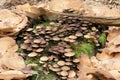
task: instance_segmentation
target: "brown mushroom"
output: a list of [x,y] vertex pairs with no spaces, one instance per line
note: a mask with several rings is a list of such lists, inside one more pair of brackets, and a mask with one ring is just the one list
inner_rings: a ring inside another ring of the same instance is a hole
[[76,39],[77,37],[73,35],[69,36],[70,39]]
[[66,52],[71,52],[73,50],[68,48],[63,50]]
[[62,71],[59,73],[63,76],[68,76],[68,72],[66,71]]
[[25,30],[29,32],[33,30],[33,28],[28,28],[29,29]]
[[54,68],[58,68],[60,66],[58,64],[54,64],[53,66]]
[[76,58],[76,59],[73,60],[74,63],[79,63],[80,61],[80,60]]
[[75,53],[73,52],[69,52],[64,54],[66,57],[71,57],[75,55]]
[[37,53],[33,52],[32,52],[28,54],[29,57],[33,57],[37,56]]
[[40,48],[35,51],[37,52],[42,52],[43,50],[44,49]]
[[26,44],[32,42],[28,39],[23,42],[26,43]]
[[59,68],[52,68],[51,70],[57,72],[62,70]]
[[34,48],[38,48],[39,47],[38,44],[32,44],[33,49]]
[[80,32],[76,32],[75,36],[76,36],[80,37],[84,35]]
[[47,61],[49,58],[47,56],[43,56],[39,59],[42,61]]
[[59,41],[61,39],[57,36],[54,36],[53,39],[55,41]]
[[40,43],[41,41],[41,39],[36,39],[32,42],[36,43]]
[[56,63],[60,66],[64,66],[65,64],[65,62],[63,61],[59,61]]
[[71,69],[68,73],[68,77],[71,78],[75,77],[76,76],[76,72],[72,70]]
[[26,44],[22,44],[21,47],[23,49],[27,49],[28,46]]
[[64,66],[60,68],[64,71],[66,71],[70,70],[70,67],[66,66]]

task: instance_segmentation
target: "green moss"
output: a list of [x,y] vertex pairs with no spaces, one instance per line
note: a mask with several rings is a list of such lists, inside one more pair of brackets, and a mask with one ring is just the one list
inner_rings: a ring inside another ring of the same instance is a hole
[[34,63],[39,64],[39,58],[30,58],[27,60],[25,60],[25,64],[28,65],[26,64]]
[[78,57],[82,54],[86,54],[90,56],[94,55],[94,45],[91,43],[82,43],[84,44],[80,44],[76,46],[75,47],[75,57]]
[[102,33],[98,39],[98,40],[102,47],[105,46],[106,38],[106,34],[104,33]]

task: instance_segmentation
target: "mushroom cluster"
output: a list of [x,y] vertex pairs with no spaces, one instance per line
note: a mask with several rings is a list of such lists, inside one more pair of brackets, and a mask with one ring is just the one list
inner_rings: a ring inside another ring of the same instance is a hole
[[[74,49],[72,45],[76,45],[80,43],[78,42],[84,42],[84,38],[86,42],[91,42],[96,44],[94,45],[100,47],[100,43],[98,42],[99,34],[108,28],[106,27],[104,28],[100,26],[102,25],[97,25],[87,21],[82,20],[81,18],[70,16],[59,16],[56,21],[43,22],[46,20],[41,21],[37,26],[31,27],[26,27],[26,29],[22,32],[22,36],[23,42],[21,45],[21,49],[22,48],[24,53],[28,53],[27,54],[28,57],[32,57],[39,58],[39,64],[51,71],[56,72],[60,79],[68,79],[77,77],[77,75],[76,73],[78,69],[77,68],[77,64],[79,63],[79,59],[74,55],[76,54]],[[53,44],[51,43],[52,41],[53,43]],[[82,41],[81,39],[82,37]]]
[[[60,43],[56,46],[51,47],[49,50],[50,53],[51,51],[51,54],[55,54],[54,57],[55,55],[58,59],[59,60],[55,59],[53,61],[57,63],[55,64],[50,66],[50,68],[51,70],[56,72],[62,79],[66,79],[76,77],[76,69],[77,71],[76,66],[79,62],[79,60],[78,59],[74,57],[75,53],[72,49],[67,43],[63,42]],[[59,69],[60,70],[55,70],[55,69]]]
[[65,42],[62,42],[58,43],[58,45],[54,46],[53,45],[50,49],[49,47],[49,55],[47,56],[43,56],[41,57],[39,62],[44,65],[47,66],[48,66],[48,68],[52,71],[56,72],[57,74],[57,76],[58,74],[60,78],[63,79],[73,78],[77,76],[76,71],[77,70],[76,66],[79,62],[79,59],[75,57],[74,58],[75,53],[69,45]]
[[48,44],[44,39],[45,38],[43,38],[39,36],[35,36],[31,34],[28,34],[30,32],[31,33],[30,31],[33,29],[29,28],[25,31],[28,32],[28,33],[26,33],[22,34],[24,35],[23,39],[24,39],[22,46],[21,44],[21,48],[22,48],[24,53],[28,55],[30,57],[34,57],[38,55],[38,54],[41,55],[39,53],[43,52],[45,48]]
[[[98,48],[100,45],[99,41],[98,43],[98,39],[100,36],[100,34],[106,30],[107,30],[108,27],[104,25],[93,24],[93,23],[83,20],[81,18],[73,16],[68,16],[64,15],[66,16],[60,16],[58,19],[58,23],[62,24],[62,25],[66,24],[67,26],[65,29],[67,30],[64,34],[68,32],[70,35],[66,36],[65,36],[63,40],[67,42],[75,42],[77,38],[78,40],[79,37],[83,37],[83,38],[88,40],[89,41],[93,41],[91,42],[95,43],[95,44]],[[103,26],[105,27],[102,27]]]

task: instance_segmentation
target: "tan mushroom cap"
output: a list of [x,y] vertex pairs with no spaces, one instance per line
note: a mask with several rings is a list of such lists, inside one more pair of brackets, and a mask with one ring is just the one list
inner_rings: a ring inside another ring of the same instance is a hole
[[61,69],[59,68],[53,68],[50,70],[57,72],[61,71]]
[[27,51],[31,51],[32,49],[33,48],[29,47],[28,46]]
[[32,42],[36,43],[40,43],[41,41],[41,39],[36,39]]
[[43,56],[39,59],[42,61],[47,61],[49,58],[47,56]]
[[47,30],[52,30],[52,27],[51,26],[47,26],[46,29]]
[[64,64],[69,66],[70,65],[74,65],[70,62],[67,62]]
[[91,38],[91,36],[89,35],[84,35],[85,38]]
[[34,28],[29,28],[25,31],[32,31],[33,29]]
[[36,48],[39,47],[37,44],[32,44],[32,47]]
[[32,42],[28,39],[24,41],[24,43],[28,43]]
[[66,71],[62,71],[59,73],[63,76],[68,76],[68,72]]
[[63,61],[59,61],[56,63],[60,66],[64,66],[65,64],[65,62]]
[[70,70],[70,67],[66,66],[64,66],[60,68],[64,71],[66,71]]
[[53,39],[55,41],[59,41],[61,39],[57,36],[54,36]]
[[78,59],[74,59],[73,62],[78,63],[81,61]]
[[65,80],[68,78],[66,77],[60,77]]
[[68,49],[70,48],[63,50],[66,52],[71,52],[72,50],[73,49]]
[[74,43],[75,41],[76,40],[73,39],[69,40],[69,42]]
[[27,39],[29,37],[25,36],[24,39]]
[[37,56],[37,53],[33,52],[32,52],[28,54],[29,57],[33,57]]
[[71,57],[75,55],[75,53],[73,52],[69,52],[64,54],[66,57]]
[[71,78],[75,77],[76,75],[75,71],[72,70],[68,72],[68,77]]
[[27,49],[29,47],[25,44],[22,44],[21,47],[23,49]]
[[77,37],[73,35],[69,36],[70,39],[77,39]]
[[70,40],[69,37],[65,37],[64,40],[65,41],[69,41]]
[[44,64],[46,62],[44,62],[40,60],[39,63]]
[[84,35],[80,32],[78,32],[74,35],[79,37],[82,36]]
[[43,50],[44,49],[40,48],[35,51],[37,52],[42,52]]
[[54,68],[58,68],[60,66],[58,64],[54,64],[53,66]]

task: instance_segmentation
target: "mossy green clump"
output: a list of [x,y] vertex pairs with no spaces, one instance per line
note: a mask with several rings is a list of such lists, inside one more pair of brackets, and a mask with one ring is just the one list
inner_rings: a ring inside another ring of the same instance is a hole
[[102,33],[98,39],[98,40],[102,47],[106,46],[105,45],[106,39],[106,36],[107,38],[106,33]]
[[84,43],[80,44],[76,46],[75,47],[75,57],[78,57],[82,54],[86,54],[90,56],[94,55],[94,45],[91,43]]

